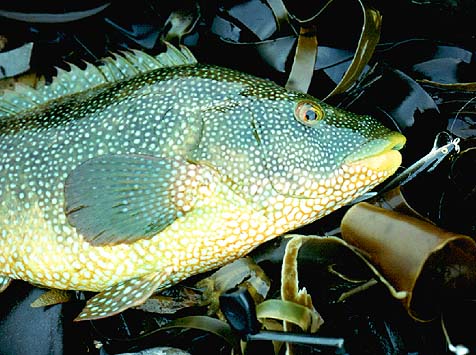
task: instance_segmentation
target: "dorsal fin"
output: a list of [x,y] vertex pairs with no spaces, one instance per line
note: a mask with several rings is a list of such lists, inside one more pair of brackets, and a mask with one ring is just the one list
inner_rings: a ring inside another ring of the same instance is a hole
[[4,91],[0,98],[0,118],[18,113],[62,96],[84,91],[105,83],[118,81],[129,78],[141,73],[160,68],[192,64],[197,62],[192,53],[184,46],[177,48],[166,42],[167,50],[155,57],[138,50],[125,51],[102,60],[101,64],[97,66],[87,62],[86,68],[82,69],[71,63],[69,72],[58,67],[57,75],[50,84],[36,89],[16,82],[13,89]]

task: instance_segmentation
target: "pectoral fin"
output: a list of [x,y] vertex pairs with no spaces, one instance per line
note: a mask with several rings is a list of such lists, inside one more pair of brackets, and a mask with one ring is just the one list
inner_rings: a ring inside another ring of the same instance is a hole
[[170,275],[170,272],[157,272],[140,277],[127,280],[112,286],[101,292],[89,299],[85,307],[75,320],[76,321],[99,319],[111,316],[119,313],[127,309],[144,303],[159,287],[163,287],[167,279]]
[[140,239],[154,236],[192,209],[195,202],[199,176],[198,171],[199,167],[180,158],[166,158],[142,155],[104,155],[87,161],[71,172],[65,183],[65,212],[69,222],[87,241],[94,245],[101,245],[133,242]]

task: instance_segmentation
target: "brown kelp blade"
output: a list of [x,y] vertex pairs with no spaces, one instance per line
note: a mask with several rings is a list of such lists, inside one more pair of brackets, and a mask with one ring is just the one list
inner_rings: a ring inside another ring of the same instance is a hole
[[424,219],[430,222],[430,220],[426,218],[410,205],[402,191],[401,187],[398,186],[390,190],[379,194],[366,202],[378,207],[389,210],[405,214],[406,215],[416,217],[414,218]]
[[186,286],[182,284],[166,289],[161,292],[154,294],[142,304],[134,308],[150,313],[165,314],[174,314],[184,309],[191,307],[202,306],[202,295],[200,291]]
[[379,11],[366,4],[367,1],[359,0],[364,16],[364,21],[358,45],[352,61],[348,69],[339,83],[327,97],[328,98],[334,95],[342,93],[352,86],[352,85],[358,78],[371,58],[380,39],[380,34],[382,22],[382,17]]
[[307,92],[311,83],[318,50],[318,46],[316,30],[316,25],[310,25],[307,27],[304,26],[300,28],[293,64],[288,80],[286,84],[286,88],[303,92]]
[[476,288],[476,244],[473,239],[467,236],[446,231],[425,221],[396,212],[387,210],[362,202],[349,209],[342,220],[341,229],[343,239],[358,248],[382,274],[397,291],[406,293],[406,297],[401,300],[411,316],[419,320],[430,320],[439,314],[441,305],[454,299],[474,295]]
[[31,307],[44,307],[64,303],[69,302],[73,297],[73,292],[66,290],[54,289],[50,289],[38,297],[35,301],[31,303]]
[[[295,235],[287,245],[283,261],[281,275],[281,297],[283,301],[293,302],[306,307],[312,312],[313,316],[312,321],[307,326],[309,327],[305,330],[312,332],[316,332],[324,321],[315,309],[313,305],[311,296],[307,293],[306,289],[299,289],[298,266],[298,253],[303,244],[306,239],[306,237],[299,235]],[[286,331],[287,325],[285,322],[284,328]]]
[[242,286],[246,288],[256,303],[260,303],[265,299],[270,288],[271,281],[259,265],[254,262],[252,258],[246,257],[238,259],[233,262],[222,267],[211,275],[197,282],[195,286],[203,291],[202,301],[202,305],[208,305],[208,314],[212,315],[218,312],[219,308],[219,295],[238,286]]

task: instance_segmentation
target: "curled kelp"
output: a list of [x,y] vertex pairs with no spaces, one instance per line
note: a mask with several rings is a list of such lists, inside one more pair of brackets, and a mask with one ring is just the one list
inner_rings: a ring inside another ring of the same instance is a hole
[[406,295],[402,300],[403,304],[411,316],[419,320],[430,320],[439,314],[442,303],[461,297],[468,297],[475,294],[476,288],[476,243],[470,237],[443,230],[427,222],[392,211],[387,210],[362,202],[349,209],[342,220],[341,229],[344,240],[356,247],[382,274],[397,291]]
[[[279,329],[285,326],[288,332],[313,334],[318,337],[332,337],[335,343],[348,341],[342,337],[343,329],[332,330],[332,324],[336,324],[336,316],[331,309],[352,301],[352,296],[377,284],[379,279],[385,280],[360,253],[356,252],[353,247],[338,237],[327,237],[296,235],[288,235],[277,243],[273,243],[269,249],[265,249],[253,257],[267,269],[276,262],[282,259],[281,276],[280,299],[268,299],[257,306],[257,316],[266,327],[277,323],[268,323],[272,320],[284,323]],[[299,353],[304,350],[299,343],[287,344],[288,354]],[[328,322],[330,326],[321,334],[321,328],[326,326]],[[320,314],[323,309],[328,317],[323,318]],[[274,349],[280,349],[276,344]],[[399,295],[395,290],[394,294]]]
[[213,314],[217,313],[219,309],[219,298],[221,294],[240,285],[248,290],[256,303],[262,302],[266,297],[270,287],[270,281],[268,277],[260,267],[249,257],[237,259],[237,260],[220,268],[210,276],[200,281],[196,285],[198,288],[203,290],[203,299],[202,303],[208,305],[208,313]]

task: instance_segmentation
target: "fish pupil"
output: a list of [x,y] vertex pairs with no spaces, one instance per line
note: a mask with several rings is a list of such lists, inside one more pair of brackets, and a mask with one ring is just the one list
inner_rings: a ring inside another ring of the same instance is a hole
[[310,109],[306,111],[305,116],[305,117],[307,121],[315,121],[317,119],[317,115],[315,111],[311,109]]

